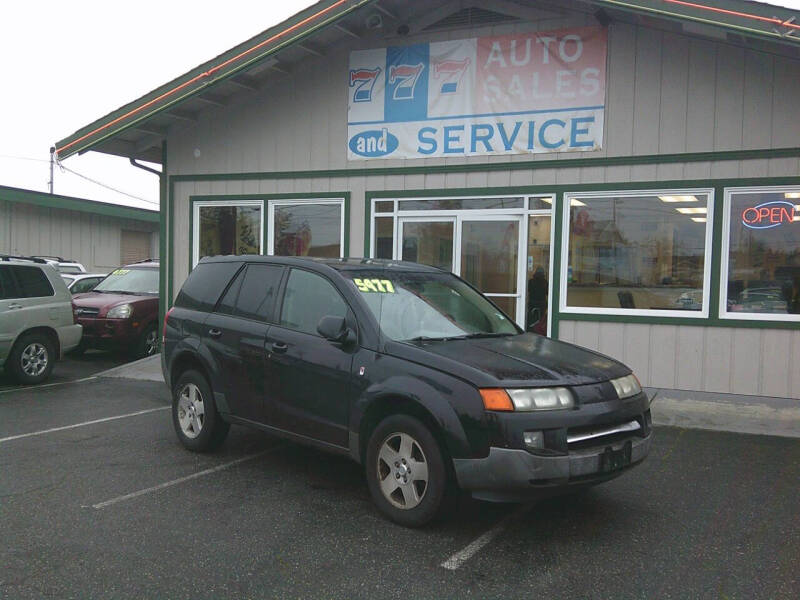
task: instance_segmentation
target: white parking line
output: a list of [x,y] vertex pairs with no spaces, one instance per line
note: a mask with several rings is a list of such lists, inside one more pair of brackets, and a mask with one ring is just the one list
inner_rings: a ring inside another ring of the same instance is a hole
[[166,406],[156,408],[148,409],[126,414],[103,418],[85,422],[54,428],[33,432],[0,438],[0,443],[6,442],[19,439],[47,434],[105,422],[132,417],[157,411],[167,410],[172,407]]
[[189,475],[134,492],[120,496],[92,505],[93,509],[101,509],[117,503],[131,499],[166,488],[217,472],[247,461],[249,461],[264,455],[281,447],[281,445],[277,445],[263,451],[253,454]]
[[24,392],[63,385],[81,383],[97,379],[99,376],[89,376],[81,379],[45,384],[34,386],[21,386],[0,390],[0,394],[15,392]]
[[526,504],[521,507],[503,519],[492,528],[473,541],[461,550],[451,556],[439,566],[449,570],[456,570],[500,534],[510,521],[519,517],[530,510],[534,504]]

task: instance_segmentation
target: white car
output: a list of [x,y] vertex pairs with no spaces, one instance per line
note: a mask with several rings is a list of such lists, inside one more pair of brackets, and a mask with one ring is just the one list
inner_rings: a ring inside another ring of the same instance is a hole
[[82,326],[77,323],[73,310],[72,298],[64,282],[56,271],[42,259],[1,255],[0,260],[0,365],[18,382],[24,384],[37,384],[48,378],[56,361],[68,351],[78,346],[82,336]]
[[61,277],[64,281],[68,289],[73,295],[90,291],[107,276],[106,274],[86,273],[82,273],[78,274],[61,274]]

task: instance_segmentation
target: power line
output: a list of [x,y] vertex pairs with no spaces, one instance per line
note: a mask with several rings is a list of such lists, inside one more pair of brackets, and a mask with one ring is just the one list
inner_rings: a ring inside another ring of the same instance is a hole
[[59,160],[58,165],[61,170],[71,173],[85,180],[107,189],[131,198],[150,204],[159,204],[159,202],[140,197],[126,192],[112,186],[99,181],[82,174],[67,167],[65,167]]

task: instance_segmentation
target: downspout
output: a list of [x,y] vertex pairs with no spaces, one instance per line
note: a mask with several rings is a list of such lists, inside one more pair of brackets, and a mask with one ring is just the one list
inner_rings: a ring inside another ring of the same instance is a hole
[[168,266],[166,252],[167,247],[166,240],[167,225],[166,221],[167,217],[166,201],[166,174],[167,170],[166,155],[166,141],[162,141],[162,172],[137,162],[134,158],[130,157],[129,162],[133,166],[153,174],[159,177],[159,320],[159,324],[163,323],[167,308],[167,302],[168,294],[167,290],[168,274],[167,270]]

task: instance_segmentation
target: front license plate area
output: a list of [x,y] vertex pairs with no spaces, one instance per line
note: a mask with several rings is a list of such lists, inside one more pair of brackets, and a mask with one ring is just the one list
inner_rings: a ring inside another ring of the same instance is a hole
[[631,454],[632,444],[628,440],[622,447],[616,450],[608,446],[601,455],[600,466],[600,471],[604,473],[608,473],[620,470],[631,464]]

